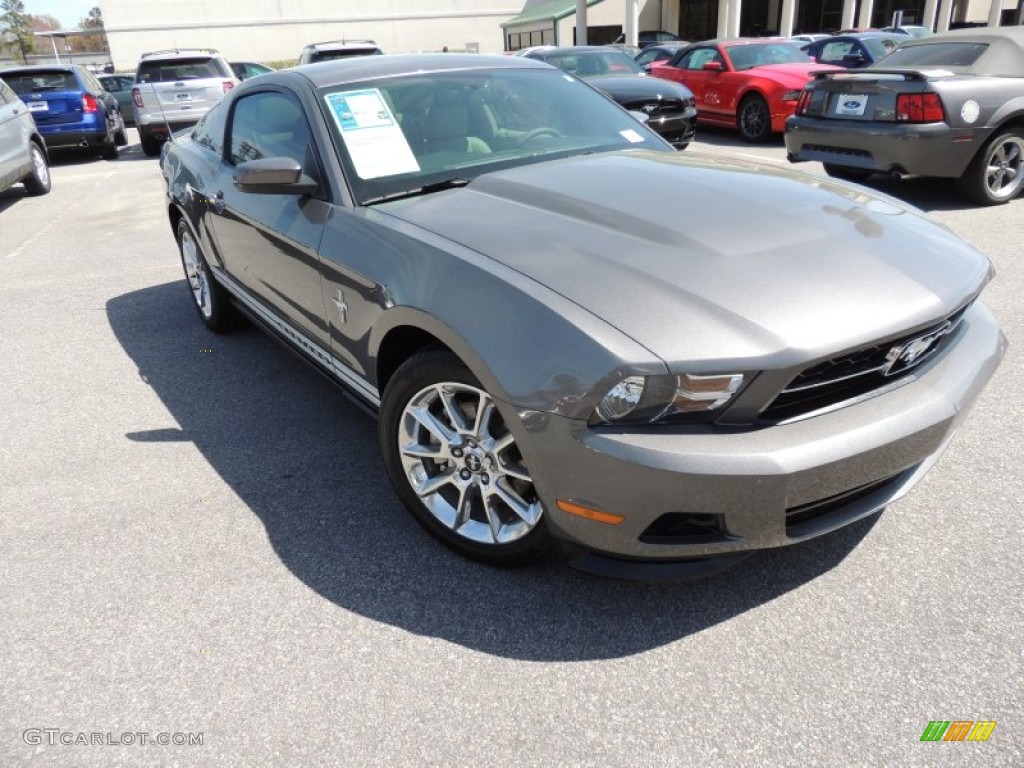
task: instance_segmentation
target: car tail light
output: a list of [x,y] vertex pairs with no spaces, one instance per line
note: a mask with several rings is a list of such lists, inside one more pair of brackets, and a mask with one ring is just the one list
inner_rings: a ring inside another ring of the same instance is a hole
[[896,113],[897,122],[920,123],[941,122],[945,120],[945,114],[941,100],[937,93],[922,93],[918,94],[901,94],[897,96]]
[[136,87],[132,87],[132,96],[133,102],[135,107],[142,109],[144,106],[141,95],[140,89]]
[[226,80],[222,82],[222,88],[224,93],[226,93],[233,88],[236,84],[232,81]]
[[95,113],[97,110],[97,103],[95,98],[90,94],[83,94],[82,99],[82,107],[83,113]]
[[805,89],[800,94],[795,111],[799,115],[804,115],[807,113],[811,99],[811,91]]

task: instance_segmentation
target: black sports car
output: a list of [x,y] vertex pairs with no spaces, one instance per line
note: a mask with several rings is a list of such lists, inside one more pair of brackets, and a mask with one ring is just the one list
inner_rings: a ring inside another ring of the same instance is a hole
[[694,138],[697,111],[693,93],[685,86],[649,76],[642,66],[625,53],[606,47],[590,46],[539,48],[525,56],[554,65],[583,79],[606,94],[626,109],[645,114],[647,125],[678,149],[685,149]]

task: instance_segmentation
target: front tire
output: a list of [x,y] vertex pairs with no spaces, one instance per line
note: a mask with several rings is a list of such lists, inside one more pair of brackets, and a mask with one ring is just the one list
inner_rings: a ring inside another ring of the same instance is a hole
[[1019,194],[1024,184],[1024,132],[1017,128],[995,136],[981,149],[957,183],[959,191],[968,199],[983,205],[997,205],[1007,203]]
[[457,357],[444,349],[428,349],[407,360],[393,375],[383,395],[378,435],[389,476],[404,506],[424,529],[452,550],[481,562],[499,566],[523,565],[538,560],[551,550],[551,540],[530,472],[493,398]]
[[39,146],[33,142],[30,149],[32,165],[32,172],[22,181],[26,191],[30,196],[40,196],[50,192],[52,183],[49,166],[45,152]]
[[768,104],[763,97],[757,94],[750,94],[743,99],[739,106],[737,114],[737,125],[740,133],[744,140],[751,143],[762,143],[768,140],[772,133],[771,116]]
[[204,255],[185,219],[180,219],[177,228],[177,236],[181,258],[188,286],[193,299],[193,303],[207,328],[219,333],[231,330],[234,310],[225,289],[214,278]]

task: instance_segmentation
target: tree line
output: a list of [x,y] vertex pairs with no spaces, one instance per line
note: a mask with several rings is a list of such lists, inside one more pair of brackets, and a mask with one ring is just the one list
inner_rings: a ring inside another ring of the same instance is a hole
[[[52,43],[44,38],[37,38],[36,33],[61,30],[61,22],[49,14],[35,15],[26,13],[23,0],[0,0],[0,52],[8,53],[16,61],[27,63],[29,55],[36,52],[47,53],[52,50]],[[95,32],[55,40],[59,52],[100,52],[108,49],[101,8],[92,7],[85,18],[80,19],[78,26],[80,30]]]

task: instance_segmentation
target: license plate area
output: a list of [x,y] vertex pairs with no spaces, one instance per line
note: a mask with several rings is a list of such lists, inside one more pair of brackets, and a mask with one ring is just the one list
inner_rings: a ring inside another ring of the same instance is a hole
[[838,116],[864,116],[869,98],[869,94],[838,94],[835,99],[834,110],[834,114]]
[[174,98],[175,102],[187,102],[191,101],[192,97],[191,92],[185,91],[179,91],[174,93]]
[[26,104],[30,112],[43,112],[48,111],[49,107],[47,101],[31,101]]

